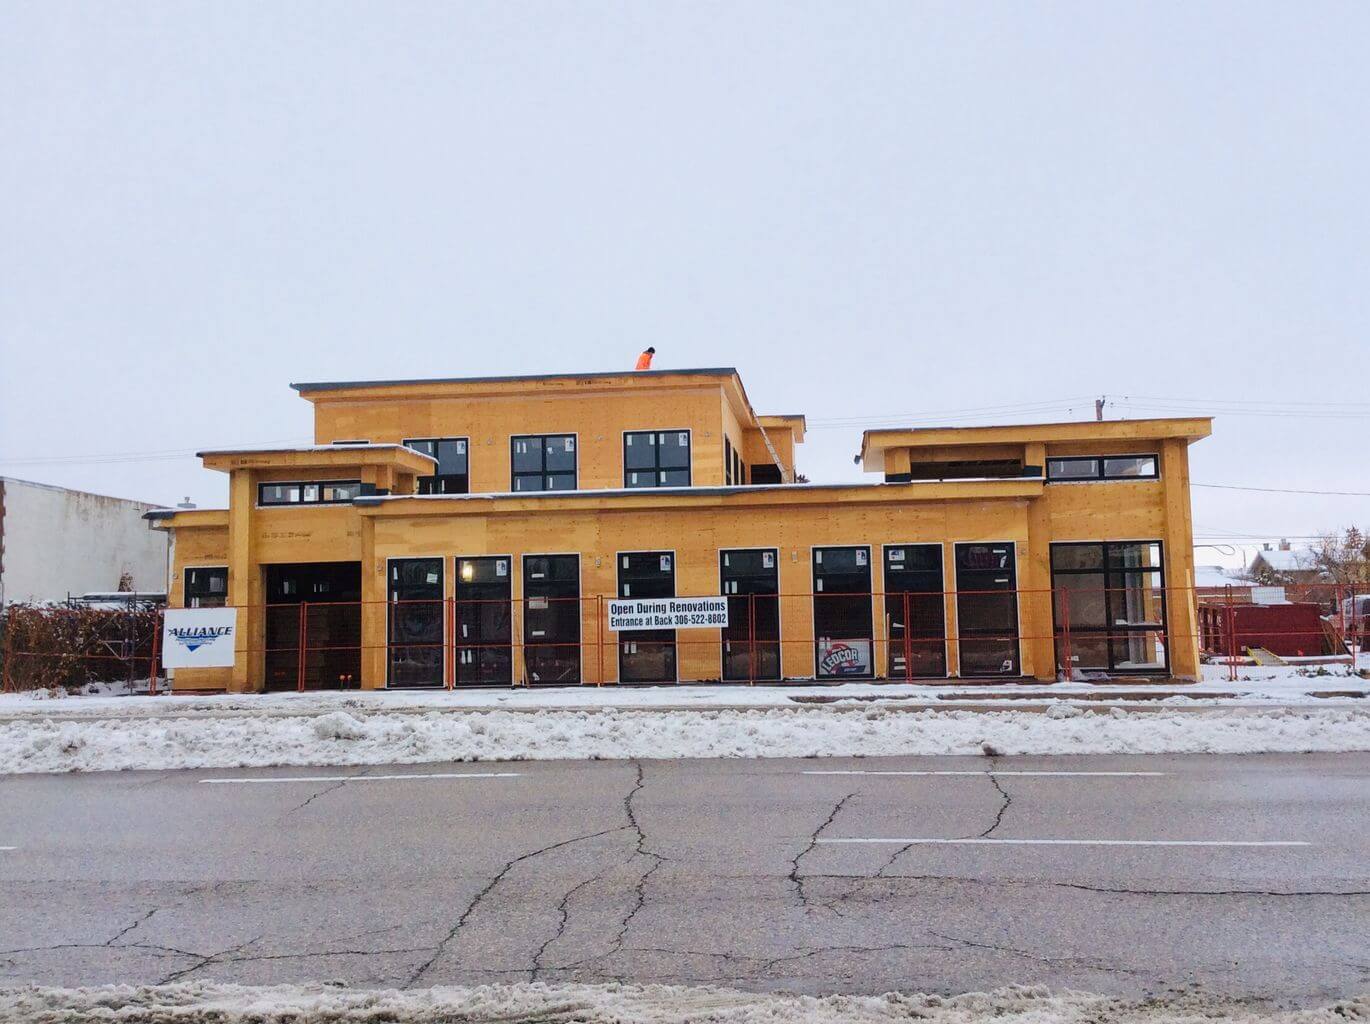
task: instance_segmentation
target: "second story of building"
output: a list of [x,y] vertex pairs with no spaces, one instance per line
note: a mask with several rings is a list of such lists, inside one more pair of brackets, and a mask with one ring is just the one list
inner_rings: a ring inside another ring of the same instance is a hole
[[715,368],[590,374],[303,383],[291,385],[314,406],[316,444],[339,448],[400,444],[435,460],[434,471],[418,478],[419,494],[479,494],[791,483],[795,480],[795,448],[805,437],[802,415],[757,416],[734,368]]

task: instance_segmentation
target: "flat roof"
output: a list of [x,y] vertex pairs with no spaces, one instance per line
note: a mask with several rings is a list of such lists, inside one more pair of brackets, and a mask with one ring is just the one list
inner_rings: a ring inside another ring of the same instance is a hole
[[[867,462],[887,449],[1034,442],[1127,441],[1154,440],[1179,437],[1192,442],[1211,435],[1212,417],[1185,417],[1124,420],[1094,420],[956,427],[892,428],[863,431],[860,456],[861,462]],[[879,467],[866,466],[867,471],[877,471]]]
[[566,373],[462,377],[446,377],[291,383],[291,388],[301,393],[327,391],[440,384],[475,384],[510,383],[563,380],[608,379],[633,377],[650,379],[675,376],[725,377],[738,375],[736,369],[731,367],[646,370],[642,371],[632,370]]

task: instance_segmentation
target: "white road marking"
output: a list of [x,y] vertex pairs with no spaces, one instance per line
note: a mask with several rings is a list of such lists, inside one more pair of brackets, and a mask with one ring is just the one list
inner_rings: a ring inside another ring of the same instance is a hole
[[849,838],[819,839],[817,843],[826,844],[940,845],[1034,845],[1057,846],[1147,846],[1170,847],[1306,847],[1314,844],[1303,841],[1177,840],[1067,839],[1003,839],[1002,838]]
[[0,851],[13,851],[17,849],[17,847],[11,846],[0,846]]
[[402,774],[367,776],[323,776],[215,778],[198,780],[203,784],[242,784],[287,783],[353,782],[364,782],[402,780],[447,779],[474,779],[513,778],[520,777],[521,773],[503,772],[494,773],[452,773]]
[[910,770],[906,771],[854,770],[808,770],[800,773],[806,775],[860,776],[985,776],[990,775],[1005,776],[1066,777],[1161,777],[1171,773],[1151,771],[1099,771],[1033,770]]

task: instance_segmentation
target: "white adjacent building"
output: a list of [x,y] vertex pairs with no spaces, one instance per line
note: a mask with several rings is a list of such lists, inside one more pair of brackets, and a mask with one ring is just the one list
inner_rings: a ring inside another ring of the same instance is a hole
[[0,476],[0,606],[13,603],[53,601],[92,592],[113,592],[122,588],[143,592],[165,592],[167,584],[168,546],[165,532],[150,530],[143,514],[161,506]]

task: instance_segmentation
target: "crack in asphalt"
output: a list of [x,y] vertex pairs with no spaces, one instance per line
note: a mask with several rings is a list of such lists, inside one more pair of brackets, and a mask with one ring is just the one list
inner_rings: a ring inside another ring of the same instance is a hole
[[118,940],[136,929],[163,908],[159,906],[154,907],[125,927],[104,943],[107,946],[113,946]]
[[161,980],[156,984],[164,985],[192,974],[207,966],[260,940],[261,936],[257,936],[238,945],[209,955],[201,956],[197,963],[183,969],[173,972]]
[[1347,891],[1325,890],[1299,890],[1295,891],[1275,890],[1191,890],[1112,888],[1088,885],[1083,883],[1059,882],[1044,883],[1057,887],[1107,894],[1152,896],[1255,896],[1280,897],[1370,897],[1370,890],[1351,890]]
[[858,794],[852,792],[841,798],[835,805],[827,817],[809,837],[808,845],[792,859],[787,878],[794,887],[801,906],[809,907],[809,902],[804,887],[804,876],[799,875],[799,862],[816,847],[820,836],[833,822],[848,801]]
[[301,803],[287,811],[287,815],[294,814],[302,810],[319,798],[337,790],[342,787],[348,782],[366,775],[370,768],[365,767],[355,773],[337,781],[314,793]]
[[623,825],[614,828],[577,836],[548,845],[521,855],[507,862],[503,866],[483,888],[477,892],[454,924],[436,946],[430,947],[434,954],[416,969],[402,987],[411,987],[425,974],[442,955],[483,901],[517,865],[539,856],[575,843],[625,830]]
[[543,968],[542,961],[549,948],[563,936],[569,922],[569,904],[574,895],[582,889],[600,880],[604,876],[602,872],[581,882],[566,892],[558,903],[559,922],[555,932],[539,948],[534,954],[528,972],[530,981],[535,981],[539,973]]
[[1149,973],[1079,957],[1053,957],[1014,947],[981,942],[937,932],[928,932],[935,937],[959,944],[960,947],[999,952],[1051,966],[1066,966],[1081,967],[1108,973],[1120,973],[1134,976]]
[[1001,825],[1006,812],[1012,804],[1012,798],[1006,791],[991,767],[987,777],[1001,798],[1001,802],[993,822],[986,830],[979,834],[978,838],[989,838]]
[[645,786],[645,771],[640,761],[633,761],[636,772],[635,785],[625,797],[623,805],[630,827],[636,832],[637,840],[633,856],[629,858],[629,864],[639,856],[651,858],[653,862],[639,877],[634,887],[634,903],[623,920],[611,946],[605,956],[611,956],[621,950],[628,930],[633,920],[646,904],[646,889],[648,881],[667,861],[666,857],[646,848],[647,836],[638,819],[633,802]]

